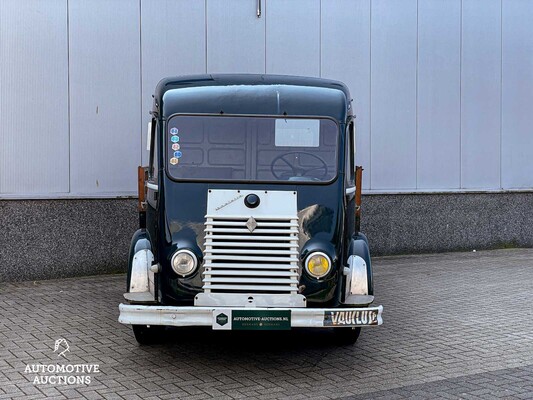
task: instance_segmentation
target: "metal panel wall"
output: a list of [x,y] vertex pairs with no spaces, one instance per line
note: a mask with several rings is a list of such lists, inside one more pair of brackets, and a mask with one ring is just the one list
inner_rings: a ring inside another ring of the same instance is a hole
[[151,117],[149,113],[152,107],[153,100],[152,95],[158,82],[165,77],[189,74],[201,74],[206,72],[205,3],[200,1],[192,2],[188,0],[143,0],[141,4],[141,35],[142,107],[142,161],[145,166],[148,162],[148,153],[146,146],[147,125]]
[[501,67],[501,0],[463,0],[462,7],[461,117],[461,179],[463,188],[487,189],[500,187],[500,163]]
[[69,0],[70,71],[70,114],[71,192],[77,194],[119,193],[118,194],[136,193],[136,168],[141,162],[141,127],[140,23],[139,0],[94,0],[89,2],[84,0]]
[[257,17],[257,1],[252,1],[207,0],[207,73],[265,73],[265,16]]
[[353,101],[354,113],[356,117],[356,163],[365,167],[363,189],[370,189],[370,32],[370,0],[331,0],[322,2],[321,9],[321,76],[342,81],[348,85]]
[[320,76],[320,0],[267,0],[266,5],[266,72],[274,74],[290,74],[310,76]]
[[461,0],[426,0],[418,3],[418,66],[417,99],[417,188],[432,189],[460,188],[460,70]]
[[372,7],[371,36],[371,66],[372,70],[371,83],[371,189],[415,189],[417,184],[416,179],[416,82],[417,60],[417,0],[374,0],[370,3]]
[[504,0],[502,11],[502,172],[502,186],[506,188],[531,188],[533,184],[533,43],[533,1],[525,0]]
[[408,190],[532,189],[533,178],[533,113],[529,112],[533,101],[533,1],[523,0],[264,0],[261,18],[256,17],[257,0],[114,0],[1,0],[0,9],[0,197],[116,196],[136,193],[136,165],[147,162],[146,130],[155,84],[164,76],[213,72],[261,72],[318,76],[342,80],[351,88],[356,116],[358,160],[365,168],[364,189],[389,192]]
[[5,194],[61,193],[69,191],[68,88],[68,61],[66,0],[33,1],[1,0],[0,6],[0,193]]

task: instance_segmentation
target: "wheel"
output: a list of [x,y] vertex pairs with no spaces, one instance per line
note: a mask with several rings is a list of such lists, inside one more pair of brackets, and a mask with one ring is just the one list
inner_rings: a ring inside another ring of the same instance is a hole
[[[281,180],[286,180],[292,177],[308,177],[311,179],[319,181],[325,178],[328,172],[328,168],[326,162],[320,157],[312,153],[303,151],[299,151],[295,152],[289,152],[281,154],[274,158],[271,163],[271,172],[276,179]],[[307,157],[308,161],[313,159],[318,160],[318,166],[310,167],[301,166],[301,156],[303,155]],[[280,161],[291,169],[291,172],[287,172],[281,173],[276,170],[278,162]],[[313,171],[321,171],[323,172],[318,172],[316,177],[311,177],[306,175]],[[290,158],[291,156],[295,159],[294,160]]]
[[162,337],[165,327],[163,326],[156,326],[136,325],[132,325],[133,332],[138,343],[142,345],[147,345],[156,344],[161,342]]
[[334,328],[334,336],[335,334],[337,344],[342,345],[351,345],[355,344],[359,336],[361,331],[361,327],[355,327],[353,328]]

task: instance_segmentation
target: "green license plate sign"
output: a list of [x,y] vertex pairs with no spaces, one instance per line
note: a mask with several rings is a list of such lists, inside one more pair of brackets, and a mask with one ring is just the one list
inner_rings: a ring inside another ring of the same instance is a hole
[[291,330],[291,310],[232,310],[232,330]]

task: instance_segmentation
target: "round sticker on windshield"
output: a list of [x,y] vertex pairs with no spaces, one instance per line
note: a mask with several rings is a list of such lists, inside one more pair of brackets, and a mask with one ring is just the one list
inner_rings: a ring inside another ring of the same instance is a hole
[[180,139],[179,136],[172,136],[171,139],[172,142],[175,143],[179,142]]
[[179,133],[178,129],[174,127],[175,128],[171,128],[170,133],[173,135],[177,135]]
[[174,153],[174,157],[178,158],[178,159],[182,157],[182,152],[180,151],[175,151]]
[[170,159],[170,164],[174,165],[178,164],[179,161],[178,158],[173,157],[173,158]]
[[172,150],[178,150],[180,149],[180,145],[178,143],[174,143],[173,145],[172,143]]

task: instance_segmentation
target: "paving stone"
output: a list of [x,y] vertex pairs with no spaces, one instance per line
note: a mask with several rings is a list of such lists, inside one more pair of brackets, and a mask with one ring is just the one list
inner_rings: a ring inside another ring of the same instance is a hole
[[[343,398],[364,399],[455,399],[502,398],[533,399],[533,268],[533,249],[528,249],[505,250],[376,258],[373,263],[376,297],[376,303],[384,305],[384,326],[364,329],[357,345],[339,347],[333,344],[333,332],[301,329],[290,332],[214,332],[208,329],[171,329],[162,345],[147,347],[138,346],[129,327],[118,324],[118,305],[122,300],[125,275],[114,275],[34,282],[7,283],[0,286],[0,399],[52,398],[217,399],[262,398],[325,399]],[[89,385],[33,385],[35,374],[24,372],[27,364],[68,364],[99,363],[101,372],[92,375]],[[64,337],[71,347],[64,358],[53,352],[55,341]]]

